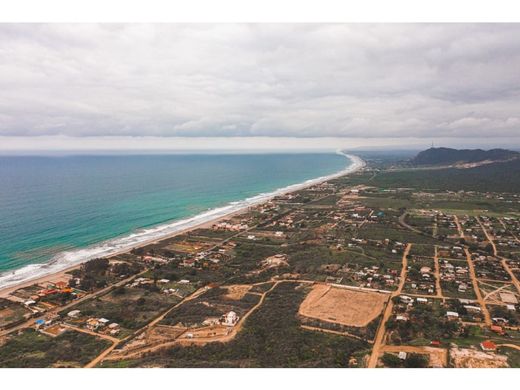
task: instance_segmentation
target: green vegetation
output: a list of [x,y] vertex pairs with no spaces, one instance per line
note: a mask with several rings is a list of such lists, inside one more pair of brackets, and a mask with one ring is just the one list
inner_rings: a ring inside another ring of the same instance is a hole
[[432,148],[431,148],[421,152],[411,160],[412,164],[419,165],[444,165],[458,163],[462,162],[467,163],[478,162],[486,160],[495,161],[507,160],[520,157],[520,153],[513,151],[502,149],[492,149],[487,151],[479,149],[466,149],[460,150],[442,147],[438,148]]
[[[295,283],[286,282],[278,285],[267,297],[263,305],[247,319],[242,330],[233,341],[224,344],[214,343],[199,347],[177,347],[150,355],[141,359],[124,362],[129,366],[142,366],[148,364],[171,367],[347,367],[350,356],[355,352],[367,348],[368,344],[340,336],[305,330],[301,328],[296,314],[299,306],[305,295],[305,291]],[[110,366],[108,361],[103,366]]]
[[[440,302],[437,300],[432,304],[416,304],[412,309],[407,312],[409,319],[408,321],[397,321],[391,318],[387,323],[387,329],[393,332],[390,339],[393,344],[408,344],[418,339],[423,339],[427,345],[431,340],[438,340],[444,338],[451,338],[460,335],[460,324],[456,321],[449,321],[445,315],[446,310],[440,306]],[[406,308],[397,306],[395,311],[398,313],[405,312]],[[398,297],[394,299],[398,301]]]
[[239,300],[232,300],[225,297],[227,290],[222,288],[214,288],[209,290],[196,299],[187,302],[171,311],[164,319],[162,323],[168,325],[176,325],[180,323],[184,326],[195,326],[200,325],[206,318],[218,318],[230,311],[235,311],[237,315],[242,316],[253,306],[259,301],[260,297],[255,294],[246,294]]
[[0,298],[0,329],[6,327],[13,326],[18,323],[24,320],[30,312],[24,308],[21,304],[10,301],[6,299]]
[[119,288],[108,294],[101,297],[85,301],[73,308],[80,310],[83,316],[103,317],[119,324],[124,328],[133,330],[141,327],[164,310],[180,300],[178,297],[169,295],[162,294],[156,291],[152,291],[153,287],[148,289],[140,288]]
[[478,191],[503,192],[516,193],[520,192],[520,176],[516,173],[520,171],[520,159],[512,161],[497,163],[466,169],[458,169],[454,168],[429,170],[416,170],[385,172],[380,174],[372,180],[371,184],[386,188],[391,187],[411,187],[419,189],[453,190]]
[[83,366],[89,362],[110,345],[110,342],[88,334],[72,331],[68,331],[54,338],[40,333],[32,329],[28,329],[20,333],[9,337],[6,342],[0,349],[0,367],[79,367]]

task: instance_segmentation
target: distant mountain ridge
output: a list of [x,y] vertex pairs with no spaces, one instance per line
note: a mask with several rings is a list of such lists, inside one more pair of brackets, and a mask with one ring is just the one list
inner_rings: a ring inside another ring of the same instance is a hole
[[455,149],[442,147],[436,148],[433,147],[421,152],[411,160],[411,163],[415,165],[443,165],[468,164],[486,162],[496,162],[507,161],[520,158],[520,153],[518,152],[504,149],[493,149],[489,150],[475,149]]

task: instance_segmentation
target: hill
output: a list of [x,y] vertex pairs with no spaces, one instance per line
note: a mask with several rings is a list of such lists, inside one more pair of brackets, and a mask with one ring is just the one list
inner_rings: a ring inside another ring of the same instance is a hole
[[372,180],[372,183],[377,186],[409,187],[421,189],[453,190],[455,191],[460,190],[486,192],[486,191],[520,193],[520,159],[516,158],[509,161],[492,163],[465,169],[451,168],[410,170],[382,172]]
[[520,153],[504,149],[493,149],[489,150],[475,149],[462,149],[462,150],[440,147],[442,148],[431,148],[421,152],[415,157],[411,161],[412,164],[420,166],[423,165],[444,165],[463,164],[485,162],[491,162],[506,161],[518,158],[520,158]]

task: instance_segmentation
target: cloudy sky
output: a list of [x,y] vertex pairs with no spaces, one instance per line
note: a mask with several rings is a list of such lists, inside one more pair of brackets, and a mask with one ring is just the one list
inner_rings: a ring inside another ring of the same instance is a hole
[[359,24],[267,25],[226,24],[206,25],[97,25],[85,24],[63,25],[0,24],[0,150],[97,147],[124,148],[198,145],[239,146],[288,144],[314,146],[421,145],[434,141],[449,145],[520,145],[520,24],[405,24],[367,25]]

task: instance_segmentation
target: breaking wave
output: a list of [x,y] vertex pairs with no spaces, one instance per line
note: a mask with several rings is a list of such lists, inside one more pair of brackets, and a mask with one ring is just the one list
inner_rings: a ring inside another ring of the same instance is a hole
[[54,273],[95,258],[113,255],[131,250],[136,247],[168,237],[188,229],[207,223],[211,221],[264,202],[278,195],[294,191],[356,171],[365,165],[364,161],[358,157],[337,151],[337,153],[351,160],[351,164],[344,169],[333,174],[308,180],[301,183],[287,186],[268,193],[264,193],[239,201],[231,202],[224,206],[208,210],[195,216],[148,228],[137,230],[131,234],[98,243],[85,248],[61,252],[53,257],[49,262],[38,264],[31,264],[18,269],[0,274],[0,288],[3,288]]

